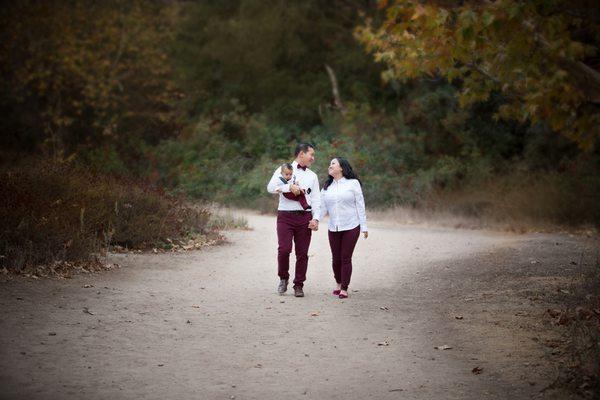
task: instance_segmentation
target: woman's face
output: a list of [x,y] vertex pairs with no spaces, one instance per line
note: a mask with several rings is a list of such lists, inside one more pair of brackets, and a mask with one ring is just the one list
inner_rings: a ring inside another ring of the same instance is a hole
[[333,176],[334,177],[341,177],[342,175],[342,169],[340,165],[338,160],[335,158],[331,160],[328,170],[329,175]]

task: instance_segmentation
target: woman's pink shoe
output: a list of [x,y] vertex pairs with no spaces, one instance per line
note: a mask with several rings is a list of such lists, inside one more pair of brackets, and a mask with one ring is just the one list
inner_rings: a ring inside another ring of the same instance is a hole
[[332,294],[335,296],[338,296],[340,294],[340,290],[338,289],[334,290],[333,290]]
[[342,299],[348,298],[348,294],[345,294],[340,292],[339,294],[339,298]]

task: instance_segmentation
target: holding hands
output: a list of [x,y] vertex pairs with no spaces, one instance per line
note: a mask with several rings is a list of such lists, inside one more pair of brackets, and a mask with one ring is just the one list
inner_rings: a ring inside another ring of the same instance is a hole
[[319,220],[313,219],[309,222],[308,227],[308,228],[314,231],[317,231],[318,229]]

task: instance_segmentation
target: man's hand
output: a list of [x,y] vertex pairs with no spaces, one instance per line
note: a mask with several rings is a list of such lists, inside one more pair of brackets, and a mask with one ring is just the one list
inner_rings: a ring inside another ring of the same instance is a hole
[[369,238],[368,237],[368,231],[364,231],[363,234],[365,239]]
[[309,222],[308,227],[308,228],[314,231],[317,231],[318,229],[318,225],[319,221],[315,219],[313,219]]
[[290,190],[293,194],[297,196],[297,195],[301,194],[301,190],[299,186],[295,184],[291,184],[293,185],[290,185]]

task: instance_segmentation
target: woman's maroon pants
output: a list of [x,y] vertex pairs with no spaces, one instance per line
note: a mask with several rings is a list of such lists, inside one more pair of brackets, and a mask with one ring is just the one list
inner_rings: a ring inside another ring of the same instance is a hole
[[336,232],[328,231],[329,242],[332,254],[332,264],[334,275],[336,282],[341,284],[341,290],[347,290],[350,283],[352,271],[352,255],[356,244],[360,235],[360,225],[350,230]]

